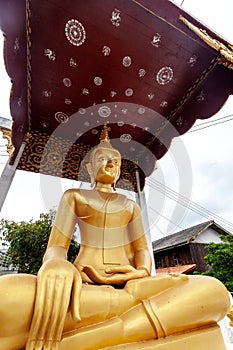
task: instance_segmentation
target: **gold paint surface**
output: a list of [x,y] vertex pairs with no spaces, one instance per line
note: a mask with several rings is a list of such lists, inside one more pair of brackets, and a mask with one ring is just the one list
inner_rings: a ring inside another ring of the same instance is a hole
[[[210,343],[214,348],[212,328],[228,313],[230,305],[228,293],[222,283],[212,277],[179,275],[173,274],[155,277],[150,276],[151,260],[142,223],[140,210],[136,203],[125,196],[115,192],[115,184],[119,176],[120,161],[110,147],[100,145],[88,166],[88,171],[94,178],[94,190],[71,189],[65,192],[60,203],[43,260],[43,264],[38,273],[37,277],[23,274],[0,277],[0,348],[6,350],[17,350],[25,347],[26,350],[94,350],[123,345],[118,349],[152,349],[149,345],[162,350],[186,350],[185,343],[192,350],[196,349],[196,343],[204,343],[206,349]],[[67,252],[76,222],[80,225],[81,249],[73,265],[67,259]],[[218,350],[224,350],[219,335],[215,335],[220,343]],[[203,336],[203,328],[207,329],[207,333]]]

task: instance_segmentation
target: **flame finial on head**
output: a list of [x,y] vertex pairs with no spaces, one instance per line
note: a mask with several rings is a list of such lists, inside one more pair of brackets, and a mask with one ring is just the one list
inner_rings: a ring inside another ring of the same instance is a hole
[[100,142],[98,146],[96,147],[112,148],[113,148],[110,142],[109,136],[108,133],[108,128],[106,123],[105,123],[101,132],[99,140],[100,140]]
[[108,131],[107,124],[105,123],[101,132],[100,139],[99,137],[100,143],[105,142],[109,142],[110,144],[110,140],[108,135]]

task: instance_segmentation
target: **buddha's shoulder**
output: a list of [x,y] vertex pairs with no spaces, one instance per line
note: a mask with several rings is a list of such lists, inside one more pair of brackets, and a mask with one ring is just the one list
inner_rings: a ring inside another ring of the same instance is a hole
[[[68,201],[72,201],[79,202],[88,203],[93,199],[95,199],[101,197],[103,201],[103,199],[98,192],[99,191],[84,189],[70,188],[72,189],[69,189],[64,192],[64,196]],[[124,205],[124,207],[131,207],[131,209],[137,209],[138,207],[137,203],[133,200],[129,198],[125,195],[120,193],[113,193],[110,195],[112,198],[112,200],[119,204]],[[107,200],[109,199],[109,195],[105,194],[108,196]]]
[[140,210],[138,204],[135,202],[136,201],[123,194],[119,193],[118,193],[116,194],[115,194],[117,198],[119,203],[120,203],[125,207],[123,208],[127,208],[131,211]]
[[89,195],[87,194],[92,191],[89,190],[81,189],[74,188],[71,188],[71,189],[66,190],[63,195],[63,197],[69,201],[85,201],[85,198]]

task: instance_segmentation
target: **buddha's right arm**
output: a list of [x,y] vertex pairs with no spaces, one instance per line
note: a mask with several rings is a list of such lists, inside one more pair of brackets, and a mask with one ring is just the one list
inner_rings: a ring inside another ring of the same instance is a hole
[[[56,219],[50,235],[50,237],[46,252],[43,259],[43,264],[38,273],[36,297],[34,311],[28,340],[26,350],[34,350],[46,348],[58,349],[67,312],[71,299],[78,301],[81,289],[82,281],[78,271],[71,263],[67,261],[67,252],[73,231],[74,225],[74,220],[68,221],[75,216],[68,212],[66,217],[64,212],[68,205],[67,198],[70,202],[70,195],[64,194],[57,213],[57,216],[61,214],[66,224],[62,223],[62,220]],[[72,313],[74,321],[78,322],[79,318],[79,303],[72,302]]]
[[[76,205],[74,190],[67,190],[64,194],[60,202],[56,215],[49,239],[46,252],[43,261],[46,261],[48,257],[56,257],[57,253],[59,255],[57,257],[62,258],[68,259],[66,253],[68,250],[73,233],[74,229],[77,219],[75,211],[75,203]],[[57,249],[58,247],[62,248],[62,247],[66,250],[62,252],[62,249]]]
[[[37,280],[37,286],[35,304],[26,350],[32,350],[51,349],[58,350],[67,313],[70,303],[71,305],[71,311],[74,321],[77,322],[80,320],[79,313],[79,303],[82,281],[80,275],[75,267],[71,263],[64,259],[58,258],[49,258],[44,263],[38,273]],[[72,297],[72,302],[70,302]]]
[[46,261],[50,260],[57,259],[62,259],[67,260],[67,249],[65,247],[58,245],[50,246],[48,246],[46,250],[45,254],[43,258],[43,265]]

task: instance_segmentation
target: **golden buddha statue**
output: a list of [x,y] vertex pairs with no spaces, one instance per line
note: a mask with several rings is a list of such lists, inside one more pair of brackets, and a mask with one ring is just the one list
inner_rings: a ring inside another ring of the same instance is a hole
[[[160,338],[164,338],[184,332],[191,332],[197,329],[214,325],[227,314],[230,304],[228,293],[224,286],[217,280],[210,277],[178,275],[167,275],[156,277],[150,277],[151,267],[151,259],[144,232],[139,208],[135,202],[115,191],[115,186],[120,174],[121,158],[120,153],[111,146],[105,125],[103,130],[100,143],[91,153],[87,167],[94,190],[72,189],[65,192],[59,206],[42,265],[37,276],[23,274],[4,276],[0,278],[0,349],[9,350],[17,350],[22,348],[28,350],[94,350],[113,347],[120,344],[131,344],[153,340],[155,348]],[[81,248],[73,265],[67,261],[67,253],[76,222],[79,226],[81,237]]]

